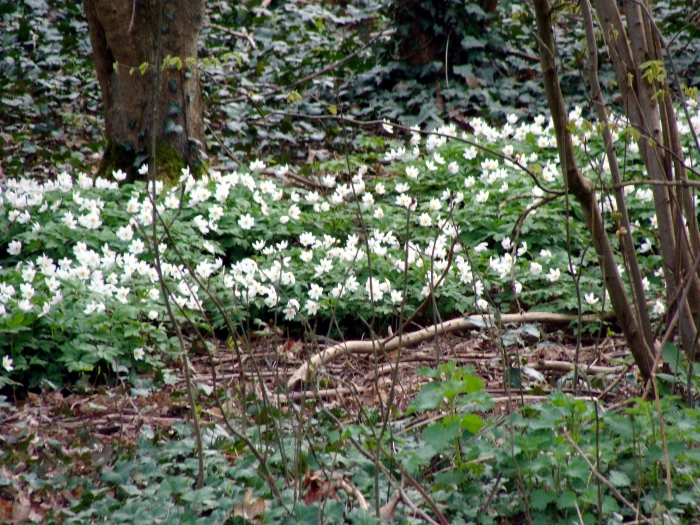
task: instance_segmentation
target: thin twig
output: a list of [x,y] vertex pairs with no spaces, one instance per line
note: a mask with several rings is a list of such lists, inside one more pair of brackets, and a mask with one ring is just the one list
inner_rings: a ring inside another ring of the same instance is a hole
[[257,46],[252,36],[247,32],[246,28],[239,32],[223,26],[217,24],[211,23],[206,23],[202,26],[214,28],[242,39],[245,39],[251,44],[252,48],[257,49]]

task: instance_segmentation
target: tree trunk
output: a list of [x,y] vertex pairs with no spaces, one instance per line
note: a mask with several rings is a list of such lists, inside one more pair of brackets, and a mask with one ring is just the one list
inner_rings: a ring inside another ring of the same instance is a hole
[[641,374],[645,379],[651,377],[653,358],[652,350],[639,324],[638,319],[627,298],[623,282],[617,267],[610,241],[606,235],[604,223],[592,183],[581,174],[577,166],[567,113],[561,91],[556,64],[555,46],[552,27],[552,10],[549,0],[534,0],[534,4],[544,86],[556,135],[558,151],[567,191],[574,195],[582,208],[595,250],[604,274],[605,285],[627,343]]
[[[678,132],[670,99],[668,82],[663,78],[644,78],[644,64],[651,60],[657,60],[663,63],[657,34],[647,4],[624,1],[627,25],[625,30],[617,3],[611,0],[594,0],[601,24],[602,34],[606,42],[631,123],[641,134],[638,143],[641,155],[650,179],[660,183],[683,180],[686,176],[679,163],[669,157],[670,153],[680,154]],[[657,217],[663,268],[667,286],[669,311],[678,310],[679,336],[689,357],[695,346],[698,332],[692,313],[700,311],[700,283],[697,272],[693,270],[695,256],[692,239],[697,235],[696,218],[689,189],[678,188],[678,199],[671,188],[656,184],[652,188]],[[684,205],[686,209],[686,218],[690,226],[687,234],[682,222]]]
[[[157,139],[159,178],[177,179],[180,169],[186,165],[197,172],[205,159],[204,140],[203,105],[197,68],[187,63],[186,58],[197,58],[197,45],[203,14],[203,0],[164,0],[160,17],[160,0],[83,0],[94,56],[96,74],[101,88],[108,141],[99,171],[110,175],[113,169],[122,169],[134,178],[137,167],[148,160],[154,131]],[[160,86],[156,85],[157,70],[162,64],[156,63],[160,36],[160,57],[178,57],[182,67],[168,66],[161,70]],[[160,89],[156,120],[154,125],[154,109],[156,89]],[[143,64],[148,65],[143,74],[139,67]]]

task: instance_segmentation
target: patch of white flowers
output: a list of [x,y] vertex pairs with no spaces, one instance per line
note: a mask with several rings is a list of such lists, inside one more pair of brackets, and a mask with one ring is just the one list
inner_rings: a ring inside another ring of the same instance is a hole
[[[567,255],[549,239],[527,234],[526,229],[537,222],[539,209],[527,214],[520,239],[513,236],[512,223],[499,225],[500,233],[479,227],[501,221],[502,206],[537,207],[548,189],[563,188],[551,121],[541,116],[528,123],[511,114],[503,128],[493,128],[479,118],[470,121],[474,130],[468,145],[448,138],[459,136],[455,126],[443,126],[427,137],[412,128],[408,145],[400,143],[390,122],[381,124],[390,142],[384,158],[398,178],[376,180],[364,165],[346,177],[328,171],[318,178],[318,189],[309,190],[279,186],[278,179],[262,176],[267,163],[255,159],[244,173],[211,171],[196,181],[186,168],[175,188],[156,186],[155,209],[187,245],[185,261],[180,261],[165,235],[157,246],[174,309],[201,313],[208,297],[203,287],[225,300],[233,312],[252,306],[274,309],[287,321],[302,320],[336,308],[378,308],[384,313],[396,312],[403,303],[414,306],[431,293],[457,298],[460,310],[487,311],[494,305],[485,291],[494,287],[521,295],[547,290],[547,297],[572,282]],[[72,307],[88,318],[107,318],[122,307],[131,306],[143,322],[157,324],[165,317],[150,237],[154,208],[143,183],[119,188],[127,174],[115,170],[112,180],[60,173],[55,181],[9,180],[0,191],[0,212],[5,230],[4,247],[7,257],[0,271],[0,329],[19,312],[34,317],[36,323],[59,321]],[[654,257],[655,218],[651,209],[637,221],[639,253]],[[602,292],[600,281],[587,276],[588,289],[582,290],[586,308],[598,307]],[[576,141],[580,148],[592,140],[578,107],[568,116],[576,125]],[[250,248],[250,256],[224,264],[222,241]],[[653,198],[652,189],[641,187],[627,192],[633,206],[643,210]],[[144,344],[133,344],[129,355],[138,362],[153,354]],[[598,201],[606,215],[615,211],[614,197],[598,194]],[[589,165],[588,171],[606,177],[605,158]],[[659,290],[661,274],[645,279],[645,289]],[[17,364],[16,356],[5,355],[1,366],[9,373]],[[274,171],[281,180],[291,170],[287,165]],[[651,311],[661,315],[666,307],[659,299]],[[363,215],[361,227],[355,216],[360,209]],[[412,228],[410,238],[405,238],[406,223]],[[619,147],[625,147],[623,134],[618,134]],[[689,124],[680,122],[681,131],[688,132]],[[148,174],[146,165],[138,173]]]

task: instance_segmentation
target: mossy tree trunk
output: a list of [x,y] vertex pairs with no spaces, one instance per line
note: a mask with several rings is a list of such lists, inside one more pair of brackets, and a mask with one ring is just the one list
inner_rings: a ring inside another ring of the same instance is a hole
[[[159,178],[176,178],[175,168],[187,165],[195,172],[202,166],[205,146],[202,96],[197,68],[187,64],[187,58],[197,58],[197,43],[203,16],[204,0],[83,0],[94,56],[96,74],[101,88],[108,142],[99,171],[109,175],[113,169],[123,169],[133,178],[139,165],[148,161],[154,132],[158,143],[157,156],[164,169],[159,171]],[[156,64],[159,33],[161,50],[160,55],[180,58],[181,67],[167,67],[161,71],[160,86],[156,85],[157,70],[162,64]],[[156,122],[153,122],[155,95],[160,90]],[[162,1],[162,23],[159,24],[160,1]],[[142,74],[140,66],[144,64],[149,65]]]

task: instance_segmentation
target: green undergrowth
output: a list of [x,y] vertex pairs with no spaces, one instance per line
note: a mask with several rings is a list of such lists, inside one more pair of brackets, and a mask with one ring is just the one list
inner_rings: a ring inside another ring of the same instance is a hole
[[[34,436],[26,435],[17,446],[0,448],[4,465],[16,465],[17,475],[2,474],[0,484],[20,489],[30,484],[34,491],[64,491],[72,496],[70,506],[44,523],[178,523],[376,523],[375,507],[384,505],[401,486],[414,505],[437,520],[427,496],[449,523],[489,524],[517,522],[579,524],[615,524],[643,518],[655,523],[690,524],[700,511],[700,412],[672,396],[661,399],[662,431],[654,402],[635,399],[613,410],[560,393],[551,394],[542,405],[525,406],[512,415],[499,418],[484,416],[495,406],[491,397],[483,392],[483,382],[469,370],[448,362],[436,369],[422,368],[418,374],[434,380],[423,386],[405,415],[390,422],[383,432],[379,409],[364,410],[358,419],[331,405],[276,409],[249,399],[246,424],[234,417],[230,424],[248,437],[264,464],[252,455],[246,444],[219,424],[205,427],[205,487],[196,489],[197,464],[191,427],[179,423],[169,431],[155,431],[145,425],[135,448],[116,454],[91,475],[53,474],[50,478],[41,474],[45,457],[27,457],[21,467],[16,463]],[[402,501],[391,514],[395,523],[421,523],[425,521]],[[360,510],[359,499],[333,483],[339,476],[362,494],[370,509]],[[274,481],[278,498],[265,481],[269,473]],[[64,458],[60,448],[42,448]]]
[[[533,16],[520,2],[501,0],[493,13],[484,12],[476,1],[409,1],[371,0],[300,2],[258,1],[208,4],[199,46],[200,58],[215,59],[218,64],[201,68],[210,131],[206,145],[226,168],[235,168],[257,156],[273,157],[298,164],[311,156],[329,158],[347,142],[337,128],[317,119],[333,106],[344,115],[361,120],[388,119],[406,124],[432,127],[452,122],[468,130],[469,120],[477,115],[502,124],[507,114],[516,109],[527,117],[548,111],[541,85]],[[26,0],[0,3],[4,31],[0,37],[0,89],[2,93],[0,147],[4,149],[3,166],[9,176],[54,174],[57,170],[93,166],[105,148],[99,89],[94,73],[87,24],[79,3],[62,0]],[[668,0],[650,6],[671,50],[682,85],[698,86],[698,41],[694,24],[684,24],[697,15],[697,7],[681,0]],[[585,53],[583,29],[577,10],[565,5],[554,13],[560,78],[567,104],[588,108],[589,98],[581,80]],[[613,90],[614,78],[604,53],[600,53],[602,87]],[[353,129],[350,141],[356,146],[376,130]],[[274,114],[279,111],[308,117]],[[251,39],[239,35],[244,28]]]

